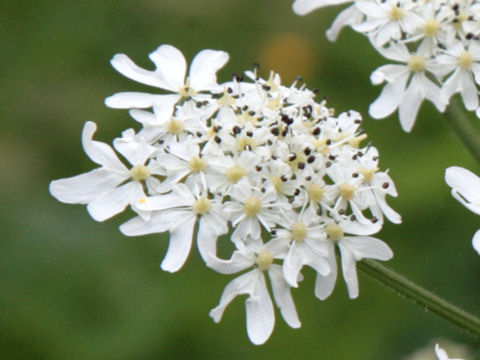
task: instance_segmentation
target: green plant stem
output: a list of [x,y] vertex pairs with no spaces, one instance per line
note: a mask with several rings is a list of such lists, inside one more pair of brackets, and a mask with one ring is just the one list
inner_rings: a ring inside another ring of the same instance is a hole
[[455,96],[451,101],[445,112],[445,116],[448,123],[456,134],[476,160],[480,163],[480,140],[479,131],[472,123],[471,119],[466,114],[462,106]]
[[417,304],[426,310],[432,312],[454,324],[472,335],[476,338],[480,338],[480,319],[455,306],[436,295],[414,283],[377,262],[377,261],[365,259],[356,263],[359,269],[391,289],[399,295]]

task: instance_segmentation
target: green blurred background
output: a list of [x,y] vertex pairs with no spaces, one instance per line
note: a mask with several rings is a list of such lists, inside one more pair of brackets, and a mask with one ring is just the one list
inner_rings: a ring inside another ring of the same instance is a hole
[[388,202],[403,215],[403,225],[387,224],[377,236],[390,244],[396,254],[389,266],[473,313],[480,314],[480,259],[469,243],[480,223],[479,218],[452,199],[443,179],[444,169],[452,164],[480,170],[441,117],[430,104],[424,104],[412,134],[402,133],[396,115],[379,122],[368,117],[367,109],[381,89],[370,85],[369,74],[383,62],[363,37],[346,29],[335,44],[327,42],[324,33],[340,9],[331,7],[300,18],[291,12],[291,0],[137,0],[133,1],[3,0],[0,4],[0,105],[0,359],[324,359],[399,359],[436,339],[446,338],[474,347],[471,338],[442,320],[405,301],[361,274],[361,297],[349,301],[343,281],[339,281],[332,297],[322,303],[313,297],[314,272],[306,270],[303,285],[293,292],[303,327],[297,331],[289,328],[278,315],[273,337],[263,346],[253,346],[246,337],[243,298],[229,306],[220,324],[214,324],[207,314],[218,302],[224,286],[233,278],[214,273],[203,265],[195,251],[186,266],[177,274],[163,273],[158,266],[165,253],[167,241],[162,235],[127,239],[116,228],[132,214],[127,213],[104,223],[93,222],[83,206],[70,206],[55,201],[48,193],[48,181],[81,173],[94,168],[80,146],[82,124],[89,119],[100,126],[96,138],[108,142],[129,127],[137,127],[125,111],[106,109],[102,99],[118,91],[150,90],[121,76],[108,65],[113,53],[124,52],[142,66],[153,68],[146,56],[160,44],[169,43],[181,49],[189,60],[203,48],[222,49],[231,55],[230,63],[218,75],[222,82],[260,62],[264,76],[270,67],[284,75],[285,84],[301,74],[310,88],[319,88],[319,96],[329,95],[329,105],[340,112],[355,108],[365,116],[364,129],[380,152],[382,169],[389,168],[400,195]]

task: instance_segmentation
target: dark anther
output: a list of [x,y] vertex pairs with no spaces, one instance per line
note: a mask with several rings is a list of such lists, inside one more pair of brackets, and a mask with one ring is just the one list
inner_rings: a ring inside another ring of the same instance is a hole
[[311,149],[307,147],[307,148],[304,149],[305,156],[306,154],[307,156],[310,155],[312,150]]
[[299,162],[298,165],[297,165],[300,170],[303,170],[305,167],[305,163],[303,162]]
[[315,160],[315,156],[312,155],[308,157],[307,162],[310,164],[314,162]]
[[241,128],[239,126],[235,125],[232,130],[235,135],[239,135],[237,134],[241,133]]
[[298,155],[295,154],[291,155],[288,159],[289,161],[293,161],[296,160],[297,156]]
[[387,182],[386,182],[382,184],[382,186],[385,190],[386,189],[389,187],[389,183]]
[[276,128],[272,128],[270,132],[274,135],[277,136],[279,135],[279,131],[280,132],[278,127],[274,127]]
[[220,144],[222,140],[221,139],[219,136],[215,136],[214,139],[216,143]]

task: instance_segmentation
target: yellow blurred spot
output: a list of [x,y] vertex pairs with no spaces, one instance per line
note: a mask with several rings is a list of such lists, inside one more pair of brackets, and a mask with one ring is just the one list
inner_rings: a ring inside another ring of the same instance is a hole
[[262,47],[260,51],[260,61],[261,69],[268,71],[272,69],[281,75],[282,79],[282,83],[288,85],[299,75],[305,78],[311,77],[314,67],[319,66],[320,62],[318,56],[314,56],[312,45],[310,41],[301,35],[290,33],[283,33],[275,36],[269,39]]

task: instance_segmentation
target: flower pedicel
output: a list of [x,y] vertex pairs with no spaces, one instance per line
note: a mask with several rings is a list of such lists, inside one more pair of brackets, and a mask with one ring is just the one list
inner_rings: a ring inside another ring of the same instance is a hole
[[[130,109],[130,115],[143,126],[140,131],[128,130],[112,142],[115,148],[92,139],[97,126],[91,122],[85,123],[82,140],[85,153],[101,167],[80,175],[50,183],[50,193],[62,202],[86,204],[91,217],[102,222],[130,207],[137,215],[119,227],[123,234],[130,236],[166,232],[170,234],[168,251],[160,266],[164,271],[177,272],[187,259],[194,240],[207,266],[223,274],[239,274],[225,287],[218,306],[209,313],[215,322],[220,321],[225,308],[237,295],[246,294],[247,333],[253,344],[262,344],[269,338],[274,326],[274,302],[288,325],[296,329],[300,324],[290,290],[298,286],[304,266],[316,271],[315,295],[320,299],[326,299],[333,290],[337,275],[336,247],[340,250],[341,265],[350,298],[356,298],[359,294],[356,262],[364,258],[388,260],[394,255],[385,243],[371,236],[381,229],[385,217],[392,222],[400,224],[401,218],[386,202],[386,195],[397,196],[395,185],[386,171],[380,171],[378,151],[373,145],[360,146],[366,135],[360,131],[361,117],[357,112],[349,111],[336,116],[324,101],[314,102],[315,93],[296,83],[289,86],[282,85],[278,74],[271,72],[267,80],[260,78],[256,69],[245,73],[247,81],[238,75],[230,82],[217,84],[216,73],[229,59],[224,51],[203,50],[194,58],[187,77],[185,59],[179,50],[169,45],[162,45],[149,55],[157,69],[151,71],[140,68],[124,54],[115,55],[111,62],[116,70],[135,81],[169,91],[162,94],[127,92],[115,94],[104,101],[109,107]],[[228,260],[217,257],[217,241],[225,233],[236,249]],[[114,148],[128,161],[126,166],[115,154]],[[273,303],[267,285],[267,273],[273,294]]]

